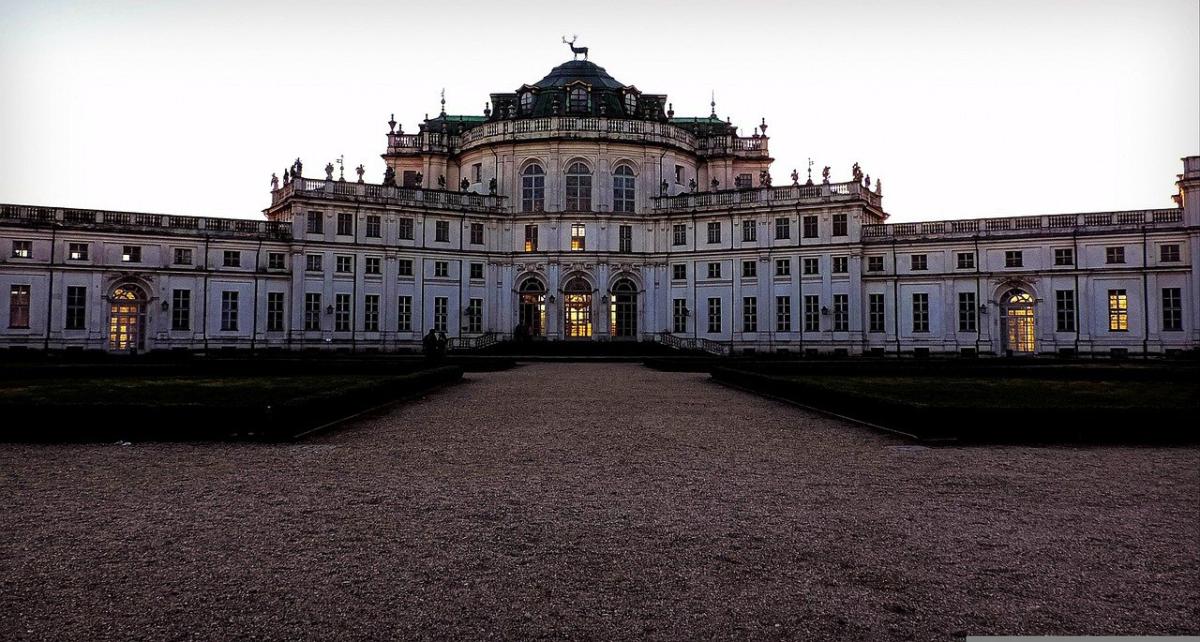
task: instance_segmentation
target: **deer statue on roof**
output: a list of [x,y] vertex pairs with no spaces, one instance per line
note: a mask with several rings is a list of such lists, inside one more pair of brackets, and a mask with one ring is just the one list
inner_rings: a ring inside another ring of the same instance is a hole
[[577,40],[577,36],[573,34],[573,38],[569,41],[564,37],[562,38],[562,42],[568,45],[574,55],[574,59],[577,60],[577,56],[580,54],[584,55],[584,59],[588,60],[588,47],[575,47],[573,43]]

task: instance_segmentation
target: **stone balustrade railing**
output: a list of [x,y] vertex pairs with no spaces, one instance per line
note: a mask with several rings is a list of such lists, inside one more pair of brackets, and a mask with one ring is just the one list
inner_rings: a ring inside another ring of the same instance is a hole
[[291,239],[291,224],[286,222],[171,215],[160,214],[44,207],[0,204],[0,223],[13,223],[40,226],[82,227],[100,229],[155,231],[229,237],[262,238],[276,240]]
[[881,195],[856,182],[841,183],[825,183],[810,185],[795,185],[747,188],[706,192],[698,192],[667,196],[654,197],[654,210],[691,211],[724,210],[733,207],[806,204],[810,203],[839,202],[860,199],[875,207],[881,207]]
[[338,200],[362,201],[395,204],[431,208],[487,212],[500,210],[504,197],[495,195],[484,195],[471,192],[456,192],[445,190],[400,187],[365,183],[299,178],[282,185],[272,192],[272,206],[292,196]]
[[967,237],[996,235],[1066,233],[1082,229],[1128,226],[1176,226],[1182,223],[1183,210],[1179,208],[1165,209],[1007,217],[904,223],[863,225],[862,235],[865,241],[876,240],[934,238],[961,236]]

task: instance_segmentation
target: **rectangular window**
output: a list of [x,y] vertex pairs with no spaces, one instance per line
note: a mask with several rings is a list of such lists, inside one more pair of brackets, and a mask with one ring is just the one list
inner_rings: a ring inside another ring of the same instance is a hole
[[307,272],[322,272],[323,268],[322,263],[322,255],[318,254],[307,254],[306,259],[305,268]]
[[843,274],[848,273],[848,257],[844,256],[836,256],[832,258],[832,273],[837,274]]
[[304,320],[304,329],[307,331],[317,331],[321,330],[321,321],[322,317],[321,304],[321,293],[305,293]]
[[928,269],[927,255],[923,254],[914,254],[910,256],[910,271],[922,271]]
[[868,295],[868,331],[874,333],[880,333],[885,332],[885,319],[886,312],[884,295],[880,293],[872,293]]
[[88,243],[68,243],[68,259],[77,261],[88,260],[90,247]]
[[927,293],[914,293],[912,296],[912,332],[929,332],[929,305]]
[[284,330],[285,310],[283,292],[269,292],[267,295],[266,326],[266,330],[270,332],[279,332]]
[[221,296],[221,331],[238,331],[239,294],[237,291],[222,291]]
[[1180,262],[1180,246],[1176,244],[1165,244],[1160,246],[1160,262]]
[[478,184],[482,181],[482,163],[476,163],[472,165],[471,176],[473,180],[470,182]]
[[410,277],[414,276],[414,263],[412,259],[405,258],[397,259],[397,266],[398,276],[403,277]]
[[448,297],[434,297],[434,306],[433,329],[439,332],[443,332],[447,331],[448,323]]
[[375,332],[379,331],[379,306],[380,296],[377,294],[368,294],[364,296],[364,319],[363,330],[367,332]]
[[193,251],[189,248],[175,248],[173,251],[173,262],[177,265],[191,265],[193,262]]
[[32,258],[32,241],[16,240],[12,241],[12,250],[11,254],[12,258]]
[[412,332],[412,297],[408,295],[402,295],[398,297],[397,318],[397,332]]
[[803,330],[806,332],[816,332],[820,331],[820,312],[819,295],[804,295],[803,300]]
[[672,321],[673,332],[678,333],[683,333],[687,331],[687,308],[685,299],[673,299]]
[[1055,295],[1056,327],[1056,331],[1061,332],[1075,332],[1077,320],[1075,294],[1075,290],[1056,290]]
[[845,332],[849,330],[849,315],[848,294],[833,294],[833,331],[838,332]]
[[618,236],[619,244],[618,251],[622,253],[632,253],[632,226],[628,225],[620,225],[618,229]]
[[337,225],[336,234],[342,236],[354,236],[353,214],[349,213],[337,213]]
[[752,187],[752,175],[748,173],[740,173],[735,178],[735,189],[747,189]]
[[286,257],[285,253],[279,252],[268,252],[268,269],[277,270],[281,270],[286,268]]
[[175,289],[172,293],[172,314],[171,321],[173,331],[191,331],[191,290],[185,289]]
[[86,328],[86,322],[87,290],[86,286],[68,286],[66,300],[66,313],[64,326],[66,330],[81,330]]
[[717,262],[711,262],[707,264],[707,277],[710,279],[717,279],[721,278],[721,263]]
[[974,252],[960,252],[956,254],[956,263],[957,269],[975,269],[975,256]]
[[884,256],[867,256],[867,272],[884,272]]
[[707,244],[717,244],[721,242],[721,226],[720,222],[713,221],[707,223]]
[[581,223],[575,223],[571,225],[571,232],[570,247],[572,251],[582,251],[586,249],[586,226]]
[[672,264],[672,280],[685,280],[687,271],[686,264]]
[[1074,265],[1074,252],[1073,248],[1054,248],[1054,266],[1070,266]]
[[365,257],[364,262],[364,274],[369,275],[381,275],[382,271],[382,259],[379,257]]
[[398,218],[398,238],[401,240],[410,240],[414,239],[414,222],[412,218],[407,217]]
[[776,332],[791,332],[791,313],[790,296],[776,296]]
[[1108,291],[1108,299],[1109,331],[1116,332],[1123,332],[1128,331],[1128,299],[1126,290],[1122,289],[1113,289]]
[[482,223],[471,223],[470,228],[470,243],[476,245],[482,245],[484,242],[484,227]]
[[818,221],[818,217],[815,215],[807,215],[802,218],[802,234],[803,238],[816,238],[819,236]]
[[790,239],[790,218],[775,218],[775,239],[779,240]]
[[675,183],[678,185],[682,185],[684,180],[684,174],[685,170],[684,166],[680,165],[675,165]]
[[721,298],[708,298],[707,319],[707,333],[721,333],[722,318]]
[[30,328],[30,313],[31,285],[25,284],[13,284],[10,289],[10,301],[9,328]]
[[524,226],[525,239],[524,244],[524,252],[536,252],[538,249],[538,226],[528,224]]
[[1163,288],[1161,293],[1162,307],[1162,329],[1165,331],[1182,331],[1182,303],[1181,288]]
[[418,177],[420,172],[413,170],[404,170],[402,176],[402,186],[406,188],[413,188],[420,187],[421,183],[421,179]]
[[1005,268],[1016,268],[1023,267],[1023,252],[1018,250],[1005,251]]
[[960,292],[958,295],[958,330],[961,332],[977,332],[977,316],[978,312],[976,294],[973,292]]
[[756,222],[753,220],[742,220],[743,242],[747,243],[756,242]]
[[1125,248],[1122,246],[1106,247],[1106,264],[1125,264]]
[[682,224],[674,224],[672,227],[673,238],[672,243],[675,246],[679,246],[686,245],[686,225]]
[[848,234],[847,214],[843,213],[837,213],[832,215],[832,236],[847,236]]
[[365,219],[365,238],[382,238],[382,232],[381,217],[378,215],[367,215]]
[[307,223],[306,232],[310,234],[319,234],[323,233],[323,213],[321,212],[310,211],[307,215],[306,222]]
[[351,330],[351,319],[352,305],[351,294],[345,293],[335,294],[334,315],[334,331],[339,332],[347,332]]
[[450,228],[449,221],[437,220],[439,221],[435,221],[435,242],[450,242]]
[[786,258],[781,259],[776,259],[775,264],[775,275],[778,277],[790,276],[791,272],[790,270],[791,264],[790,259]]
[[124,246],[122,253],[122,262],[133,263],[137,263],[141,262],[141,252],[142,248],[139,246]]
[[757,332],[757,297],[743,297],[743,317],[742,332],[750,333]]
[[742,261],[742,278],[755,278],[757,274],[756,267],[757,269],[757,260],[749,260],[745,261]]
[[225,250],[223,253],[223,267],[240,267],[241,263],[241,251]]
[[470,263],[469,272],[469,278],[473,280],[482,280],[484,277],[484,263]]
[[449,277],[449,261],[434,261],[434,277]]
[[335,259],[335,272],[341,274],[354,274],[354,257],[349,255],[338,255]]
[[478,333],[482,332],[483,305],[483,299],[479,298],[471,298],[468,302],[466,313],[467,325],[467,331],[471,333]]
[[819,266],[819,259],[815,257],[807,257],[802,259],[802,273],[805,275],[817,275],[820,273]]

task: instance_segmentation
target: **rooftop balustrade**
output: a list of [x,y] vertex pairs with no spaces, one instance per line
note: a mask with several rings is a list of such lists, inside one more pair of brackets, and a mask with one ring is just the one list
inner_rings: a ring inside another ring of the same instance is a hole
[[1004,217],[923,222],[863,225],[862,236],[865,241],[886,241],[894,239],[949,238],[955,237],[1068,234],[1083,230],[1096,229],[1155,227],[1176,227],[1182,224],[1183,209],[1178,208],[1091,213]]
[[291,223],[258,220],[169,215],[159,214],[14,205],[0,205],[0,224],[12,224],[34,226],[57,226],[73,228],[89,228],[98,230],[188,233],[205,236],[239,237],[259,239],[286,240],[291,238]]
[[334,200],[358,201],[404,205],[420,207],[488,212],[500,210],[504,197],[466,192],[402,187],[363,183],[299,178],[284,184],[272,192],[272,207],[293,196]]
[[862,200],[875,207],[881,207],[881,195],[856,182],[748,188],[680,194],[673,196],[661,196],[653,198],[655,210],[672,211],[697,211],[724,210],[734,207],[809,204]]

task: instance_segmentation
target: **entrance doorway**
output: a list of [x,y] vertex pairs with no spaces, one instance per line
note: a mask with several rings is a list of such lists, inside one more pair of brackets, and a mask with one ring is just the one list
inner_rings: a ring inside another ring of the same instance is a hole
[[1007,292],[1001,299],[1003,310],[1005,349],[1010,354],[1031,354],[1035,352],[1035,301],[1031,294],[1018,289],[1014,289]]
[[567,339],[588,338],[592,337],[592,290],[588,282],[578,276],[569,281],[564,288],[564,334]]
[[519,313],[518,320],[530,337],[539,337],[545,335],[546,310],[546,297],[545,286],[538,280],[534,278],[527,278],[522,283],[520,287]]
[[635,338],[637,334],[637,287],[630,279],[620,279],[613,285],[610,325],[611,336],[619,338]]
[[146,312],[147,296],[140,287],[133,285],[123,285],[117,287],[112,293],[110,300],[109,345],[111,350],[120,351],[140,350],[144,348],[144,331]]

